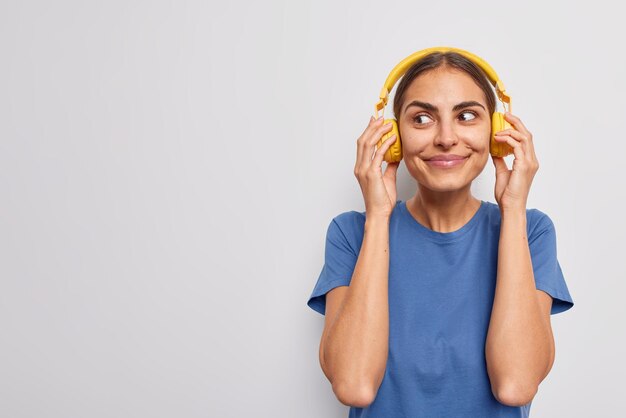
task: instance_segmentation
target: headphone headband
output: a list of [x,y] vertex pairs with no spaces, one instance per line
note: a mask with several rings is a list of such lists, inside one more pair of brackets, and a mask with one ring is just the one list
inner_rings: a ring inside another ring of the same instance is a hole
[[384,108],[388,101],[389,93],[399,78],[403,76],[408,69],[417,61],[423,57],[434,52],[455,52],[469,59],[482,69],[491,83],[495,87],[498,98],[504,103],[508,103],[510,108],[510,97],[505,92],[505,87],[502,81],[500,80],[495,71],[488,63],[476,55],[465,50],[452,47],[432,47],[415,52],[404,59],[394,67],[388,76],[380,93],[379,100],[375,106],[377,117],[379,111]]

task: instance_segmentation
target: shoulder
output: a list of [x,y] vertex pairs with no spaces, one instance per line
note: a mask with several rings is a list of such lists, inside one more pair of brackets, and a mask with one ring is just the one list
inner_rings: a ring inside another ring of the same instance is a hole
[[341,213],[337,215],[332,219],[332,223],[334,223],[340,228],[347,231],[362,228],[365,222],[365,212],[361,212],[354,210],[350,210]]
[[[341,212],[332,219],[331,224],[345,233],[348,234],[352,233],[358,235],[363,235],[366,218],[366,212],[364,211],[351,210],[349,211]],[[392,215],[392,219],[396,218],[401,200],[397,200]]]
[[327,239],[350,249],[354,253],[358,255],[364,234],[365,220],[365,212],[361,212],[354,210],[342,212],[332,218],[327,231]]
[[529,240],[530,242],[534,236],[535,237],[547,232],[554,233],[555,229],[554,223],[548,214],[536,208],[531,208],[526,210],[527,218],[527,228]]
[[[527,232],[529,238],[536,236],[546,231],[556,229],[551,218],[546,212],[536,208],[526,208],[526,214]],[[496,225],[499,227],[501,223],[501,213],[498,204],[489,201],[485,201],[487,208],[488,217],[491,224]]]

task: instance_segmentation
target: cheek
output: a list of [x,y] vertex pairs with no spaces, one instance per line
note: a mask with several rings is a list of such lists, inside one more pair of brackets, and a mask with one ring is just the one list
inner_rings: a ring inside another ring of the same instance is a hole
[[481,135],[472,138],[470,143],[471,147],[478,151],[481,151],[488,150],[490,146],[490,133]]
[[423,131],[413,130],[406,130],[400,129],[399,133],[402,141],[402,147],[408,151],[406,152],[416,151],[420,151],[432,145],[433,141],[432,134]]
[[471,147],[478,151],[488,150],[490,145],[491,135],[491,127],[489,126],[488,128],[484,128],[479,130],[474,130],[470,132],[467,132],[466,139],[466,143]]

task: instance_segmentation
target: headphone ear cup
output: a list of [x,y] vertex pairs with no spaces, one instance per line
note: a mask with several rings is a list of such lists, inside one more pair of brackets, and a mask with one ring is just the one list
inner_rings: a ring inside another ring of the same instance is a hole
[[396,140],[390,146],[387,150],[384,155],[384,161],[390,163],[394,162],[398,162],[402,160],[402,149],[400,136],[396,119],[385,119],[383,124],[392,123],[392,129],[388,133],[384,134],[377,144],[377,149],[381,147],[384,141],[385,141],[391,136],[395,134],[396,136]]
[[505,119],[503,113],[499,112],[494,112],[492,116],[492,127],[490,141],[490,155],[497,157],[504,157],[508,155],[513,153],[513,148],[505,142],[497,142],[495,139],[495,134],[500,131],[514,128]]

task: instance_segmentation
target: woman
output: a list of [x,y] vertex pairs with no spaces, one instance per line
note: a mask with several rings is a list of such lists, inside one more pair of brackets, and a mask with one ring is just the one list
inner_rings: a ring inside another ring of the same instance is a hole
[[[503,158],[490,155],[491,117],[495,109],[495,95],[483,72],[473,61],[460,54],[448,51],[431,53],[413,64],[397,88],[393,107],[402,143],[402,154],[408,171],[417,182],[415,194],[405,202],[396,199],[396,174],[399,162],[389,163],[382,174],[383,155],[397,138],[392,137],[376,150],[376,144],[392,128],[381,119],[371,121],[357,141],[357,157],[354,170],[365,200],[365,212],[347,211],[333,218],[328,228],[324,266],[307,305],[326,316],[320,347],[320,364],[339,402],[350,406],[350,417],[526,417],[539,385],[552,368],[555,350],[549,315],[570,309],[573,303],[556,256],[556,238],[554,225],[546,213],[525,207],[532,180],[539,167],[532,135],[517,115],[505,114],[512,128],[498,133],[495,140],[512,146],[515,158],[510,170]],[[482,172],[490,156],[496,169],[495,204],[472,197],[471,182]]]

